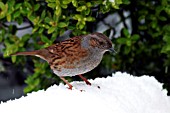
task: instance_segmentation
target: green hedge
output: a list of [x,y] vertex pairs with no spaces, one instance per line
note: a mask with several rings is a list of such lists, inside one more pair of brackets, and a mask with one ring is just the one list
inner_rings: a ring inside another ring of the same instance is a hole
[[[170,1],[166,0],[159,1],[155,0],[140,1],[128,0],[115,0],[111,2],[113,0],[96,0],[94,1],[76,0],[26,0],[21,1],[17,0],[0,0],[0,42],[4,47],[4,49],[0,51],[3,56],[11,62],[12,65],[16,65],[16,67],[22,67],[21,73],[29,75],[25,81],[28,85],[25,89],[25,93],[41,89],[45,89],[51,85],[59,82],[59,78],[52,73],[47,63],[35,57],[11,56],[9,55],[19,51],[34,50],[46,47],[55,42],[57,38],[63,35],[66,31],[71,30],[70,37],[94,32],[97,28],[97,23],[101,21],[105,23],[104,18],[111,14],[117,13],[121,20],[113,26],[106,24],[109,28],[104,32],[108,37],[111,31],[116,31],[118,25],[122,22],[123,26],[120,36],[115,38],[113,34],[112,40],[116,50],[117,54],[112,55],[106,54],[102,62],[98,68],[85,75],[89,78],[93,78],[100,76],[97,70],[105,66],[105,69],[119,71],[127,72],[137,76],[140,76],[145,74],[156,77],[159,81],[164,83],[164,87],[170,90],[170,70],[169,72],[170,61]],[[21,37],[16,37],[16,32],[23,29],[27,29],[32,28],[33,29],[31,34],[26,34]],[[7,22],[16,22],[19,24],[26,22],[30,24],[23,28],[19,28],[15,25],[8,25]],[[128,27],[127,20],[128,18],[130,21],[131,28]],[[124,12],[129,12],[127,17]],[[71,81],[71,77],[67,79]]]

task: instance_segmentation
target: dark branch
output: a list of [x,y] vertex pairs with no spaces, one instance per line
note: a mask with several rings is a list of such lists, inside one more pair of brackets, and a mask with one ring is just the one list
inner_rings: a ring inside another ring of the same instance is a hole
[[[16,30],[20,30],[27,29],[31,27],[32,27],[31,24],[30,25],[19,28],[16,27]],[[0,23],[0,27],[3,27],[8,28],[9,26],[4,23]]]

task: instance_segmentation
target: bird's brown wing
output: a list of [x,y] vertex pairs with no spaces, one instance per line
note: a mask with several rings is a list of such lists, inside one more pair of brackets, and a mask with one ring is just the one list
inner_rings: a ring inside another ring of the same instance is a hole
[[87,56],[87,51],[86,49],[81,47],[81,41],[82,37],[81,36],[77,36],[77,37],[70,38],[64,41],[53,45],[48,47],[49,48],[45,48],[49,50],[48,51],[52,54],[51,59],[49,63],[50,64],[52,69],[56,69],[59,70],[61,68],[75,68],[77,63],[78,63],[80,59],[86,56]]

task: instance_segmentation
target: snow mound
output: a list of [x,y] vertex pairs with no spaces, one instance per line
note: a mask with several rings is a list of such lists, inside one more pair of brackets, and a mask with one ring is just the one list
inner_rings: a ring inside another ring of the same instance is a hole
[[[129,74],[117,72],[112,77],[102,78],[98,78],[89,81],[94,85],[90,86],[87,85],[83,82],[74,82],[70,83],[76,88],[72,90],[68,90],[65,85],[61,84],[58,86],[55,85],[50,87],[45,91],[43,90],[35,92],[29,94],[25,97],[4,103],[0,103],[0,112],[3,113],[13,113],[11,112],[18,113],[53,113],[57,112],[62,113],[89,113],[93,112],[100,113],[170,113],[170,97],[167,96],[167,91],[162,89],[162,85],[153,77],[146,76],[136,77],[129,75]],[[97,87],[100,86],[100,89]]]

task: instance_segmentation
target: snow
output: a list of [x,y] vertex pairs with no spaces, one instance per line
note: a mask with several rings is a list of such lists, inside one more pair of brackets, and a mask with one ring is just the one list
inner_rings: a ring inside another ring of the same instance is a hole
[[[167,96],[167,91],[162,89],[162,84],[157,81],[154,77],[144,76],[139,77],[135,77],[126,73],[116,72],[112,77],[102,78],[98,78],[89,81],[94,85],[89,86],[82,82],[75,81],[71,83],[75,88],[72,90],[67,89],[67,86],[62,84],[62,83],[58,86],[56,85],[49,87],[46,91],[42,90],[28,94],[27,96],[11,101],[12,100],[0,104],[0,113],[37,113],[35,112],[41,113],[45,113],[49,112],[50,113],[54,112],[65,113],[90,113],[94,112],[99,113],[156,113],[170,113],[170,97]],[[97,87],[100,86],[100,89]]]

